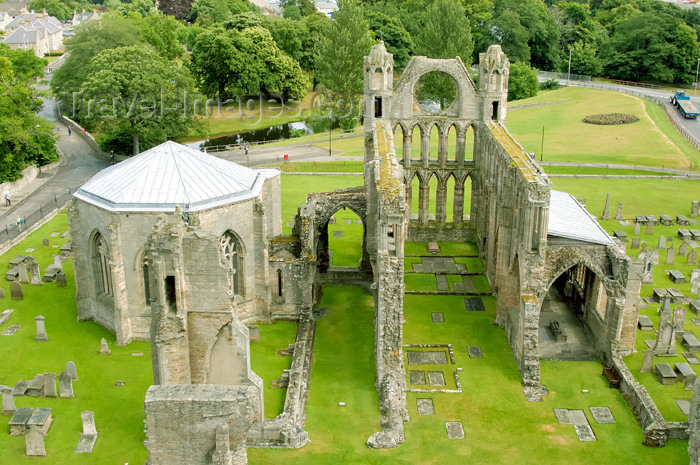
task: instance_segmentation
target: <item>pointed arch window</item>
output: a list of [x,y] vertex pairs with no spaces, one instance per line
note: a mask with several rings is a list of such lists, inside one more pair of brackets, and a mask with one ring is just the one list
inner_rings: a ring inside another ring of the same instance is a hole
[[244,287],[244,251],[242,243],[236,234],[229,230],[220,238],[220,249],[223,267],[228,270],[229,290],[230,294],[243,296],[245,292]]
[[110,264],[110,257],[108,245],[103,236],[98,232],[93,236],[92,247],[92,262],[97,294],[113,295],[112,280]]

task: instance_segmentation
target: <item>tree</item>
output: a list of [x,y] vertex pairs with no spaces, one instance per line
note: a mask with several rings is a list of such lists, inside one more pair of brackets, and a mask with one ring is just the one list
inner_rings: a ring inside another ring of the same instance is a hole
[[141,27],[141,32],[143,39],[153,47],[160,55],[169,60],[182,56],[184,52],[184,48],[178,38],[178,31],[183,28],[182,24],[176,20],[173,16],[168,16],[160,12],[153,10],[140,21]]
[[216,23],[222,23],[232,15],[235,15],[249,11],[254,11],[253,5],[245,0],[195,0],[192,4],[190,12],[187,18],[189,22],[196,22],[204,27]]
[[325,30],[324,38],[319,44],[319,51],[316,62],[316,79],[327,88],[335,92],[346,95],[353,95],[361,93],[364,87],[363,75],[364,63],[364,58],[369,52],[374,42],[371,35],[368,24],[363,15],[362,9],[358,5],[355,0],[339,0],[339,9],[335,14],[335,20]]
[[500,44],[502,48],[512,62],[518,61],[529,63],[531,56],[529,43],[529,31],[521,24],[519,15],[515,12],[507,10],[500,15],[492,20],[488,32],[483,35],[480,49],[487,49],[488,45],[494,43]]
[[79,3],[71,0],[32,0],[29,6],[29,10],[38,12],[45,9],[49,15],[56,17],[58,20],[63,21],[72,18],[73,11],[79,7]]
[[157,134],[155,143],[185,134],[196,123],[192,116],[186,118],[183,111],[166,111],[166,108],[173,108],[173,102],[178,102],[180,89],[192,90],[192,82],[187,70],[160,56],[151,48],[144,46],[130,46],[103,50],[90,61],[87,68],[87,77],[81,89],[84,93],[95,98],[94,114],[84,115],[84,119],[102,124],[108,127],[127,128],[132,141],[133,154],[139,154],[140,138],[147,134]]
[[532,97],[537,95],[538,85],[537,72],[525,63],[519,62],[511,63],[509,76],[508,89],[508,101]]
[[22,177],[22,170],[30,163],[41,165],[53,162],[57,157],[52,123],[35,115],[42,105],[42,101],[35,97],[35,91],[29,87],[38,77],[43,75],[43,68],[48,62],[35,56],[32,51],[11,50],[8,46],[0,43],[0,182],[13,181]]
[[410,35],[399,19],[377,11],[367,10],[365,16],[369,24],[369,28],[373,32],[375,40],[383,40],[388,51],[392,53],[394,58],[394,67],[399,70],[404,68],[413,53],[415,45]]

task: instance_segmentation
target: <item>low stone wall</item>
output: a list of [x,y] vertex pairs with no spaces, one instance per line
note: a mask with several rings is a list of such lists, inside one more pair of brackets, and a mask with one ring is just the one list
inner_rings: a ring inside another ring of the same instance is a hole
[[97,154],[106,159],[109,159],[109,154],[101,149],[99,145],[96,141],[94,137],[77,123],[71,119],[64,115],[60,115],[61,122],[72,129],[72,134],[78,135],[80,137],[89,145],[94,149]]
[[643,444],[650,447],[664,447],[669,439],[689,439],[688,422],[666,422],[645,388],[636,381],[626,365],[620,357],[615,357],[612,364],[621,376],[620,391],[623,397],[634,414],[644,433],[644,439]]
[[467,222],[463,223],[462,227],[454,227],[450,224],[441,225],[441,227],[432,227],[429,225],[423,225],[416,221],[411,221],[409,224],[407,241],[415,241],[419,242],[436,241],[463,242],[476,242],[476,230]]
[[2,194],[1,199],[4,203],[5,197],[5,193],[9,192],[11,196],[11,200],[17,192],[23,188],[37,177],[39,170],[35,165],[30,165],[22,171],[22,177],[16,181],[10,182],[0,183],[0,194]]

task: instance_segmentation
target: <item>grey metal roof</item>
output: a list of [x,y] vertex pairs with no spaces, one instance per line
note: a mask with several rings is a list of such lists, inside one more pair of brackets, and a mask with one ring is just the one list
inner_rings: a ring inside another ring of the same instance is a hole
[[26,26],[21,26],[11,33],[4,39],[4,43],[11,44],[35,44],[37,41],[37,36],[42,39],[43,33],[36,29],[31,26],[25,27]]
[[173,142],[169,141],[99,172],[79,189],[73,196],[110,211],[159,212],[174,211],[176,206],[189,211],[200,211],[253,198],[259,195],[265,179],[279,175],[279,170],[254,170]]
[[563,192],[552,190],[550,198],[550,207],[549,216],[548,235],[604,245],[614,245],[613,241],[590,213],[570,194]]

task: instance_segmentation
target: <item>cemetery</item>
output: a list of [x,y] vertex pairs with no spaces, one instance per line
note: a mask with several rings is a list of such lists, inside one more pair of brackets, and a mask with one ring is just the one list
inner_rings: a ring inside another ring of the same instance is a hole
[[[139,199],[113,203],[88,184],[67,209],[0,258],[9,271],[0,301],[10,307],[0,314],[0,354],[18,354],[0,375],[6,433],[0,436],[0,449],[17,463],[31,463],[36,456],[57,457],[63,463],[201,463],[262,463],[443,463],[446,456],[481,463],[589,463],[593,454],[614,463],[687,463],[688,415],[700,348],[695,317],[700,303],[695,230],[700,214],[696,190],[679,193],[683,207],[654,212],[628,206],[636,195],[609,190],[604,202],[588,201],[589,215],[574,196],[551,190],[551,182],[496,122],[477,129],[494,160],[446,160],[445,145],[432,162],[423,149],[420,161],[404,155],[404,170],[397,164],[389,131],[367,114],[366,191],[353,188],[364,180],[356,176],[342,177],[348,188],[322,194],[306,193],[344,187],[335,180],[296,176],[283,177],[271,170],[242,173],[259,183],[253,191],[241,190],[234,202],[163,212]],[[396,188],[408,179],[448,178],[460,170],[474,176],[472,193],[449,201],[442,185],[433,191],[422,181],[416,194]],[[493,88],[480,89],[494,121],[505,118],[502,77],[493,77]],[[367,108],[373,111],[389,101],[386,76],[372,77]],[[545,224],[561,207],[577,213],[577,231]],[[491,49],[483,68],[507,74],[507,58]],[[500,178],[529,194],[516,200],[492,188]],[[385,70],[390,58],[380,47],[367,60]],[[489,198],[499,207],[499,229],[485,208]],[[158,150],[177,152],[190,164],[187,152],[173,145]],[[417,61],[413,69],[417,75],[435,64]],[[511,206],[530,213],[512,222]],[[411,141],[403,137],[404,154],[412,154]],[[454,71],[455,62],[446,59],[443,70]],[[197,436],[181,449],[183,437]]]

